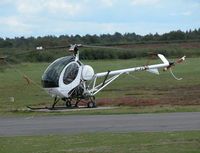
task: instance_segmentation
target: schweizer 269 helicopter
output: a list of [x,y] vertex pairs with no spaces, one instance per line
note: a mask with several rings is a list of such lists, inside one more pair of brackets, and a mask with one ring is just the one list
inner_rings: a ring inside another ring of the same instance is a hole
[[[51,64],[47,68],[44,73],[42,77],[42,85],[45,91],[50,95],[55,98],[52,107],[53,109],[56,104],[61,99],[65,101],[67,107],[72,107],[72,101],[76,100],[74,105],[78,107],[78,103],[82,100],[87,100],[87,106],[90,108],[96,107],[95,99],[95,95],[113,81],[123,74],[126,74],[130,72],[141,71],[145,70],[157,74],[159,74],[158,68],[164,68],[163,70],[165,71],[170,68],[177,63],[181,63],[185,58],[185,56],[178,60],[177,62],[171,63],[161,54],[153,54],[161,59],[162,63],[153,65],[149,65],[118,70],[99,73],[95,73],[92,67],[88,65],[84,65],[79,59],[79,47],[89,47],[86,45],[76,44],[74,45],[70,45],[69,52],[71,52],[74,54],[72,56],[68,56],[62,57],[56,60]],[[103,81],[97,84],[97,78],[104,77]],[[41,47],[37,47],[36,50],[42,50],[46,48]],[[89,86],[89,81],[90,83],[91,86]]]

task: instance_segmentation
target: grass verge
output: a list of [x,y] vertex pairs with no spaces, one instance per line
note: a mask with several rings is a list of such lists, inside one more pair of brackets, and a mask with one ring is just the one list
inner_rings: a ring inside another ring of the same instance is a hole
[[184,131],[182,132],[167,132],[145,133],[107,133],[87,134],[65,135],[57,135],[37,136],[15,137],[6,137],[0,138],[0,145],[1,143],[0,152],[3,153],[8,153],[12,152],[19,153],[61,153],[65,152],[76,153],[82,152],[81,153],[95,152],[100,153],[135,153],[133,152],[148,153],[199,153],[200,147],[200,131]]
[[167,105],[154,105],[152,106],[146,106],[128,107],[124,107],[126,106],[115,108],[116,109],[97,110],[92,110],[94,109],[88,110],[80,110],[76,111],[72,110],[73,111],[59,112],[54,111],[50,112],[39,112],[33,111],[26,109],[19,109],[13,108],[15,109],[2,110],[0,111],[0,115],[1,117],[16,116],[38,116],[57,115],[103,115],[122,114],[136,114],[155,113],[160,113],[179,112],[200,112],[200,106],[185,106]]

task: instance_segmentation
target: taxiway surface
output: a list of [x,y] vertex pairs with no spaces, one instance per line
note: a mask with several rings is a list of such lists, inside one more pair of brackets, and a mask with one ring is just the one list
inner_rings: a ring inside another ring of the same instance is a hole
[[89,133],[112,132],[152,132],[173,131],[200,130],[200,112],[192,112],[188,113],[173,113],[151,114],[139,114],[117,115],[76,115],[56,116],[34,117],[0,117],[0,137],[23,136],[41,135],[58,134],[70,134]]

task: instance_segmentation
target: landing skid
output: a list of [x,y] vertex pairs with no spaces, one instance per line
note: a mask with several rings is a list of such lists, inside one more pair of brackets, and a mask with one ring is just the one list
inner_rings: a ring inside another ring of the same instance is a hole
[[31,110],[35,111],[39,110],[37,111],[41,110],[45,110],[43,109],[48,110],[68,110],[73,109],[71,110],[76,109],[89,108],[85,106],[86,107],[75,107],[71,106],[73,107],[58,106],[57,106],[52,109],[52,107],[36,107],[26,106],[27,108]]
[[[66,103],[66,107],[62,106],[59,106],[55,107],[56,105],[60,100],[60,98],[55,97],[54,101],[51,107],[34,107],[36,108],[29,106],[26,107],[32,110],[48,109],[49,110],[64,109],[74,109],[79,108],[78,104],[81,102],[86,104],[86,106],[81,108],[94,108],[96,107],[96,103],[94,95],[93,97],[89,97],[82,99],[78,98],[74,99],[64,99],[64,100]],[[87,100],[87,102],[83,102],[80,100]],[[75,102],[72,101],[75,100]]]
[[33,110],[48,109],[50,109],[50,107],[36,107],[26,106],[28,109]]

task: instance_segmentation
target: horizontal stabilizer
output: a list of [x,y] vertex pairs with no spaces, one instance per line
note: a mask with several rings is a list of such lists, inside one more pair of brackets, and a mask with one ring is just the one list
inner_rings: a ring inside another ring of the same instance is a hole
[[153,69],[150,69],[146,70],[146,71],[159,75],[159,72],[157,68]]

